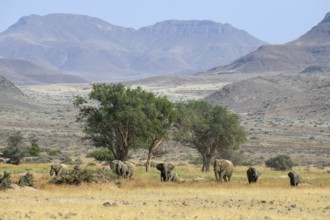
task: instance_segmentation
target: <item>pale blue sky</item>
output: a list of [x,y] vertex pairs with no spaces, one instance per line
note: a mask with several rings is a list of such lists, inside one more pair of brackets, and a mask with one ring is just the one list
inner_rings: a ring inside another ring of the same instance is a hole
[[170,19],[185,20],[199,20],[206,19],[221,23],[228,23],[237,28],[245,30],[255,37],[273,44],[280,43],[285,43],[295,39],[305,33],[322,20],[327,12],[330,12],[330,0],[0,0],[0,32],[4,31],[11,25],[18,21],[21,17],[33,14],[42,15],[53,13],[71,13],[91,16],[100,18],[114,25],[135,28],[151,25],[157,22]]

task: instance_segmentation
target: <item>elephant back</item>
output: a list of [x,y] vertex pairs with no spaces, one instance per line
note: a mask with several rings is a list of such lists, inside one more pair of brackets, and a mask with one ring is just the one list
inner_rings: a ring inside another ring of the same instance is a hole
[[231,172],[232,174],[234,167],[234,166],[232,162],[233,161],[222,159],[216,159],[214,162],[214,170],[225,171],[227,172],[225,173],[229,173]]
[[231,175],[232,174],[234,169],[234,165],[233,165],[232,161],[228,160],[225,160],[225,163],[227,163],[226,170],[226,174]]

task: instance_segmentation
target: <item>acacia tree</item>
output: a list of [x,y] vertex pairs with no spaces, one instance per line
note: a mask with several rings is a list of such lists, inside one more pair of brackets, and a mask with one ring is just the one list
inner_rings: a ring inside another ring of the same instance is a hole
[[142,133],[145,116],[142,110],[143,104],[141,97],[144,92],[141,88],[131,89],[126,87],[122,84],[107,84],[92,84],[92,90],[86,99],[80,96],[75,97],[74,105],[80,110],[76,120],[84,123],[84,128],[85,138],[91,141],[97,147],[105,147],[112,152],[116,159],[124,160],[128,160],[128,153],[130,148],[134,147],[134,143],[138,136]]
[[178,103],[176,107],[178,112],[177,128],[178,128],[177,136],[179,140],[191,147],[196,149],[200,154],[203,161],[202,171],[205,172],[209,171],[212,158],[216,155],[229,150],[234,150],[239,148],[239,145],[246,141],[246,133],[240,125],[238,115],[231,113],[225,108],[221,106],[213,105],[204,100],[189,100],[189,101]]
[[148,155],[146,165],[146,173],[150,170],[151,157],[153,152],[162,141],[162,140],[167,139],[170,131],[171,126],[175,118],[176,114],[173,103],[169,101],[166,97],[156,97],[152,94],[148,94],[150,95],[144,98],[146,98],[145,112],[147,120],[145,134],[144,138],[148,144]]
[[87,99],[79,96],[75,98],[74,105],[79,108],[79,114],[76,119],[84,123],[84,128],[85,138],[90,140],[97,147],[104,147],[111,151],[116,159],[123,160],[127,160],[129,151],[132,148],[138,147],[141,140],[144,145],[149,144],[149,154],[151,155],[153,149],[157,147],[163,138],[166,138],[168,127],[172,120],[170,114],[172,108],[170,102],[165,98],[156,98],[153,93],[144,91],[139,87],[135,89],[126,88],[123,84],[92,84],[92,90]]

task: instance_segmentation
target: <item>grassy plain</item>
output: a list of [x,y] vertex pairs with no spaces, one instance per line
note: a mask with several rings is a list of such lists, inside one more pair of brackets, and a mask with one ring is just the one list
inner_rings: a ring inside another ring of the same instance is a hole
[[85,184],[78,186],[51,185],[47,183],[51,178],[48,173],[49,165],[27,164],[18,166],[0,165],[0,172],[7,170],[12,174],[14,182],[22,174],[27,171],[33,171],[37,185],[37,189],[29,188],[17,188],[4,191],[0,191],[0,219],[4,220],[15,219],[211,219],[328,219],[330,212],[330,174],[325,170],[316,169],[296,168],[306,183],[294,188],[289,186],[288,172],[272,171],[267,168],[261,167],[262,175],[259,182],[253,185],[247,183],[245,171],[248,167],[236,167],[233,177],[231,182],[220,184],[214,182],[213,172],[205,173],[200,172],[200,167],[191,165],[183,166],[176,166],[175,170],[182,179],[176,183],[160,183],[158,170],[154,169],[148,173],[144,173],[144,167],[137,167],[133,178],[129,180],[115,180],[111,183],[103,184]]

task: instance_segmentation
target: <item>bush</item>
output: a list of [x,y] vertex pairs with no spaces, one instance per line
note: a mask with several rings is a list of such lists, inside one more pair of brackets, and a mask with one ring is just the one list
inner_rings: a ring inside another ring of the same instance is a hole
[[113,157],[112,151],[111,153],[108,149],[104,148],[100,148],[100,149],[95,150],[89,153],[88,155],[89,157],[93,157],[95,159],[99,161],[110,161],[114,160],[114,155]]
[[17,165],[20,164],[21,161],[26,153],[26,149],[24,149],[23,142],[23,137],[21,133],[22,132],[18,132],[12,135],[7,138],[7,146],[8,147],[4,148],[3,155],[3,157],[8,158],[10,159],[6,162],[8,163],[15,164]]
[[26,175],[20,177],[18,183],[19,186],[24,186],[35,187],[35,184],[34,179],[32,173],[28,172],[27,171]]
[[39,156],[41,152],[41,150],[38,144],[34,143],[34,145],[33,143],[29,149],[28,147],[28,152],[30,156]]
[[9,173],[5,171],[4,170],[4,174],[2,177],[0,174],[0,190],[3,190],[11,188],[11,178],[10,173]]
[[267,160],[266,161],[265,163],[267,167],[269,167],[275,170],[288,170],[293,169],[291,168],[295,165],[294,163],[288,155],[278,155],[277,157],[271,158]]
[[91,170],[83,169],[84,170],[76,169],[67,172],[58,176],[54,178],[49,182],[52,184],[64,184],[75,185],[79,185],[83,183],[95,183],[108,182],[111,180],[111,176],[109,172],[102,170],[94,170],[96,171]]

